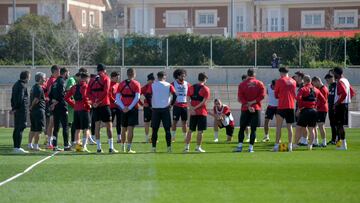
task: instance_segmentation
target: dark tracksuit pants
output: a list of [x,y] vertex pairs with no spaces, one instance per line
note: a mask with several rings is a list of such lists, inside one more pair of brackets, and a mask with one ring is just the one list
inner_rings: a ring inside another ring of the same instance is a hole
[[[332,136],[331,141],[335,142],[337,138],[337,130],[335,117],[335,113],[333,109],[333,106],[329,106],[329,110],[328,114],[330,122]],[[339,138],[338,139],[339,141]]]
[[152,146],[155,147],[156,147],[156,145],[158,137],[158,132],[160,125],[161,121],[162,123],[165,131],[165,135],[167,146],[170,147],[171,145],[171,134],[170,130],[171,126],[171,119],[170,110],[167,106],[166,108],[153,108],[152,115],[152,130],[153,128],[152,137]]
[[92,107],[91,112],[91,135],[95,135],[95,121],[94,114],[94,110]]
[[121,110],[117,108],[113,108],[111,109],[112,117],[112,121],[113,123],[116,116],[116,125],[117,135],[120,135],[121,133]]
[[260,123],[260,111],[256,110],[254,113],[248,111],[243,111],[241,112],[240,123],[240,128],[238,136],[238,141],[239,143],[243,143],[245,135],[244,136],[244,132],[248,125],[251,129],[250,139],[250,142],[248,142],[252,145],[254,145],[256,137],[256,130]]
[[69,142],[68,137],[69,139],[68,130],[68,116],[67,111],[59,110],[55,109],[53,113],[54,123],[54,128],[53,135],[55,138],[53,141],[53,146],[55,147],[57,146],[59,127],[60,129],[60,122],[63,129],[63,137],[64,145],[65,147],[69,146]]
[[21,146],[22,137],[24,129],[26,128],[26,124],[27,112],[22,110],[19,110],[14,113],[14,125],[13,138],[14,148],[20,148]]

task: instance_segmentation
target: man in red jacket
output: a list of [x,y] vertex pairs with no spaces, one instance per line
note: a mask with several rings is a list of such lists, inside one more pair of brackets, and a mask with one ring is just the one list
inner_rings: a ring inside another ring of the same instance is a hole
[[276,118],[276,138],[275,145],[273,151],[277,152],[279,149],[279,143],[281,136],[281,131],[283,120],[286,120],[288,132],[288,147],[289,151],[292,151],[292,138],[293,136],[292,125],[295,121],[295,113],[294,108],[295,110],[296,87],[296,81],[290,77],[289,77],[288,73],[289,71],[287,67],[279,68],[280,75],[280,79],[277,80],[275,84],[275,96],[278,100],[278,104]]
[[110,107],[112,114],[112,121],[113,123],[116,116],[116,123],[117,139],[117,143],[121,143],[121,111],[115,103],[116,97],[116,93],[118,89],[119,83],[119,73],[114,71],[110,74],[111,78],[110,89]]
[[[137,153],[131,149],[134,132],[134,128],[138,123],[138,103],[140,98],[141,90],[141,86],[139,82],[135,80],[136,74],[135,69],[129,68],[127,71],[127,75],[128,79],[122,81],[119,85],[116,96],[116,103],[122,111],[122,123],[121,143],[122,147],[121,150],[125,152],[132,153]],[[125,142],[127,139],[127,148],[125,151]]]
[[296,99],[298,103],[298,109],[296,113],[298,115],[298,119],[296,131],[296,144],[300,139],[301,135],[300,135],[303,130],[307,127],[309,131],[310,136],[310,143],[307,148],[312,151],[312,144],[314,140],[315,136],[315,130],[317,119],[317,112],[316,108],[318,103],[324,103],[327,101],[320,92],[319,90],[314,87],[311,83],[311,79],[309,75],[304,75],[303,79],[305,84],[299,90]]
[[[81,151],[88,152],[87,146],[87,141],[90,136],[89,127],[90,129],[90,102],[87,96],[87,92],[89,76],[88,73],[83,72],[79,74],[80,78],[79,83],[71,87],[69,91],[65,94],[65,100],[74,110],[74,120],[73,124],[75,127],[75,141],[77,145],[80,145],[80,132],[83,131],[82,147]],[[78,146],[75,147],[78,149]]]
[[347,150],[347,145],[345,137],[345,132],[344,125],[348,125],[348,106],[351,102],[351,98],[355,96],[355,92],[349,82],[343,75],[343,69],[339,67],[338,67],[333,70],[335,79],[337,84],[335,92],[334,108],[335,112],[335,119],[337,127],[338,134],[340,138],[341,143],[341,147],[336,148],[339,150]]
[[[328,111],[328,100],[327,100],[329,93],[328,88],[324,85],[319,77],[313,77],[311,82],[313,86],[317,88],[325,99],[326,100],[322,101],[318,100],[317,105],[317,124],[319,128],[320,133],[322,140],[321,147],[326,147],[327,143],[326,142],[326,137],[325,124],[326,118]],[[316,130],[315,133],[315,146],[318,145],[318,134]]]
[[106,73],[106,67],[102,64],[97,64],[97,70],[98,74],[89,84],[87,93],[93,107],[93,111],[95,122],[95,132],[97,147],[97,152],[102,153],[101,143],[100,138],[100,128],[101,122],[105,123],[107,129],[107,133],[109,146],[109,153],[117,153],[117,149],[114,149],[113,142],[112,122],[111,121],[112,119],[110,107],[110,94],[109,96],[110,88],[110,79]]
[[256,130],[260,123],[261,103],[265,96],[265,88],[262,82],[255,78],[256,74],[254,69],[250,68],[247,72],[248,77],[245,81],[240,83],[238,89],[238,101],[242,104],[241,111],[240,124],[240,128],[238,136],[238,140],[239,142],[238,146],[235,150],[235,152],[242,152],[244,137],[244,132],[247,126],[250,126],[251,129],[250,138],[249,152],[254,152],[253,147],[255,141],[256,135]]

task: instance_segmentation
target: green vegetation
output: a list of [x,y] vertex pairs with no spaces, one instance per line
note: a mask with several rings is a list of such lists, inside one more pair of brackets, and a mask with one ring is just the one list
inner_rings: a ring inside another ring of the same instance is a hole
[[[42,16],[28,15],[18,19],[6,35],[0,36],[0,65],[32,65],[32,44],[34,40],[34,53],[35,65],[47,65],[51,64],[78,65],[78,56],[80,65],[92,65],[102,62],[109,65],[122,65],[122,38],[115,39],[111,33],[104,33],[97,29],[92,29],[85,33],[78,33],[71,22],[63,22],[57,25],[53,24],[49,18]],[[159,37],[130,34],[124,37],[124,51],[125,65],[133,65],[162,66],[166,65],[167,39],[169,43],[169,65],[177,66],[210,65],[210,37],[190,34],[177,34],[166,37]],[[301,67],[308,68],[319,68],[331,66],[327,68],[344,64],[344,38],[323,38],[303,37],[301,41]],[[217,66],[232,65],[255,65],[255,41],[248,39],[236,39],[213,36],[213,65]],[[276,53],[281,59],[282,65],[300,66],[300,39],[291,37],[272,39],[262,38],[257,41],[257,65],[270,65],[272,53]],[[347,65],[360,65],[360,35],[347,39]]]

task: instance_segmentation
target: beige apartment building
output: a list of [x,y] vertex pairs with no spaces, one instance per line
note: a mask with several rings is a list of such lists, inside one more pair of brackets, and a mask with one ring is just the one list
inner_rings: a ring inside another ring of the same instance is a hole
[[[112,8],[108,0],[16,0],[16,17],[18,18],[22,16],[30,13],[44,16],[48,16],[54,23],[59,23],[64,20],[72,20],[77,30],[81,32],[85,32],[92,28],[98,28],[102,29],[103,23],[103,12]],[[0,0],[0,27],[2,32],[6,31],[13,22],[13,0]]]
[[359,29],[359,20],[360,0],[191,0],[118,0],[118,3],[122,4],[124,8],[124,19],[125,25],[119,29],[125,29],[127,33],[140,33],[154,35],[165,35],[178,32],[195,33],[205,35],[214,35],[235,36],[239,32],[256,32],[304,31],[315,30],[350,30]]

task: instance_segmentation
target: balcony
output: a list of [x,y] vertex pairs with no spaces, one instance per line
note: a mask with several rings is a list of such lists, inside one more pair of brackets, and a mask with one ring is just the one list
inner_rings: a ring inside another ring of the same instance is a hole
[[[145,34],[160,36],[166,36],[172,34],[184,34],[182,33],[196,34],[204,36],[211,36],[209,35],[216,36],[228,36],[228,31],[227,27],[205,28],[187,28],[183,27],[185,28],[154,28],[145,31]],[[143,32],[140,30],[136,30],[135,28],[131,28],[127,30],[127,33],[137,33],[141,34]]]

